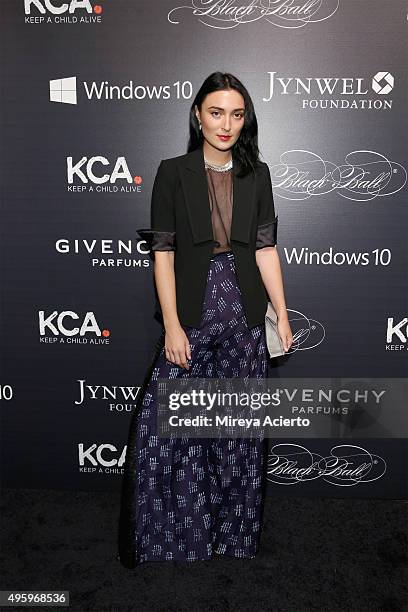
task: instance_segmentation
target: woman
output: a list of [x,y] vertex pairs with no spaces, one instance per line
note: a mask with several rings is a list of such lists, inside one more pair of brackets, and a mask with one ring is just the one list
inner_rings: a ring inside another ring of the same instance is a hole
[[267,354],[265,335],[265,314],[269,297],[278,315],[278,329],[286,352],[293,342],[286,309],[281,270],[276,245],[277,225],[268,166],[258,159],[257,122],[251,98],[242,83],[231,74],[215,72],[205,80],[190,110],[190,141],[187,154],[161,161],[153,187],[151,209],[151,228],[137,231],[148,243],[153,264],[156,295],[156,313],[164,327],[138,396],[129,431],[123,482],[119,532],[119,560],[129,569],[143,562],[168,560],[188,562],[213,558],[213,553],[239,558],[253,558],[258,550],[261,525],[265,440],[258,439],[159,438],[156,434],[157,398],[157,378],[266,378]]

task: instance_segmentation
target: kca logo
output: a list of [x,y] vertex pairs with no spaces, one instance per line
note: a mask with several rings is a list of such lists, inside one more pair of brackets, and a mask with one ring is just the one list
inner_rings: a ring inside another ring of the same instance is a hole
[[72,324],[72,320],[79,320],[80,318],[78,314],[72,311],[63,311],[59,313],[56,311],[47,316],[44,311],[39,311],[39,330],[41,336],[45,336],[47,333],[56,336],[62,335],[68,337],[89,334],[100,337],[101,335],[105,338],[109,337],[110,333],[108,329],[101,330],[96,320],[94,312],[86,312],[85,316],[80,326],[71,327],[71,328],[66,327],[65,323],[68,319]]
[[96,184],[110,183],[113,184],[118,180],[124,180],[131,184],[140,184],[141,180],[140,176],[132,177],[127,164],[125,157],[118,157],[114,163],[113,169],[109,172],[103,172],[104,168],[111,165],[110,161],[105,156],[94,156],[88,159],[85,155],[77,162],[73,162],[73,157],[67,157],[67,178],[68,184],[73,184],[75,176],[83,183],[87,184],[89,182]]
[[79,466],[82,468],[90,467],[89,471],[95,471],[91,469],[100,466],[112,468],[113,467],[120,467],[125,463],[126,451],[127,446],[125,446],[120,450],[112,444],[107,443],[99,444],[90,444],[92,445],[87,447],[82,443],[78,443],[78,452]]
[[395,323],[393,317],[389,317],[387,320],[386,341],[386,349],[396,351],[401,350],[405,350],[407,342],[408,336],[408,318],[406,317]]
[[54,15],[59,15],[68,12],[72,15],[77,9],[86,10],[89,14],[101,12],[101,7],[97,7],[93,8],[89,0],[71,0],[62,4],[54,5],[52,0],[24,0],[24,9],[26,15],[32,15],[32,7],[35,7],[39,13],[44,14],[48,11],[50,13]]

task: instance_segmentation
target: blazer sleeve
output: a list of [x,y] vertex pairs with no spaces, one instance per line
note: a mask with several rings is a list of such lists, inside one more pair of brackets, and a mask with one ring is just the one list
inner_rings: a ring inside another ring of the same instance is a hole
[[154,261],[154,251],[176,251],[176,234],[174,204],[174,175],[169,165],[162,160],[158,168],[153,185],[151,201],[151,227],[136,229],[137,233],[147,242],[151,252],[151,257]]
[[258,225],[256,243],[256,250],[269,246],[275,246],[277,242],[277,233],[278,217],[275,213],[274,203],[270,173],[268,165],[264,163],[263,173],[262,171],[260,190],[258,216]]

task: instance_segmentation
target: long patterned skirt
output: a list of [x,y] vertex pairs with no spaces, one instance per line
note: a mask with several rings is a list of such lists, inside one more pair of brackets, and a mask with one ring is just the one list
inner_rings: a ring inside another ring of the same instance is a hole
[[261,529],[264,494],[265,438],[162,438],[156,435],[157,399],[157,378],[265,378],[267,371],[267,353],[264,326],[247,327],[232,251],[215,254],[210,261],[200,328],[183,327],[190,343],[191,353],[190,369],[186,370],[166,359],[164,347],[164,328],[155,350],[153,359],[144,379],[131,420],[125,461],[119,524],[119,560],[125,567],[132,568],[144,562],[167,561],[187,562],[212,559],[213,553],[238,558],[252,558],[257,554]]

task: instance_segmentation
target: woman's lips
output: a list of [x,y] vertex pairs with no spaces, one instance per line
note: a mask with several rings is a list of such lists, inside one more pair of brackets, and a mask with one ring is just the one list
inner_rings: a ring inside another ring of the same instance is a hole
[[224,141],[228,141],[231,137],[232,136],[228,136],[218,135],[219,138]]

